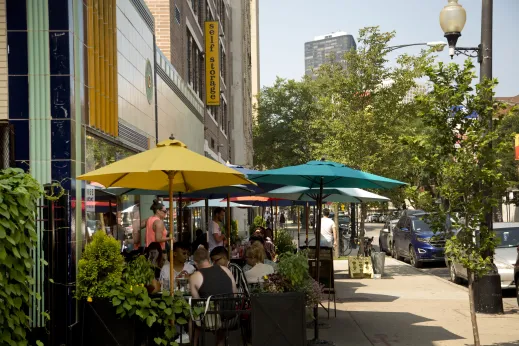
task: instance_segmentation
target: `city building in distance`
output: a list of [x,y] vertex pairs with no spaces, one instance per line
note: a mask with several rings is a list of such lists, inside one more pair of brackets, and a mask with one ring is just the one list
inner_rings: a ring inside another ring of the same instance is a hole
[[352,49],[356,49],[356,43],[354,37],[344,32],[340,31],[320,36],[316,36],[313,41],[307,42],[305,44],[305,74],[312,76],[314,75],[314,71],[324,64],[331,61],[342,61],[345,53]]

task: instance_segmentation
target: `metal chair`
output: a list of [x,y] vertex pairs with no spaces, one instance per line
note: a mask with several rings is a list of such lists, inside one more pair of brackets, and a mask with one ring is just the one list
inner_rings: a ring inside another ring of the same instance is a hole
[[213,296],[202,299],[191,299],[192,312],[195,307],[203,308],[203,312],[197,318],[192,314],[193,322],[200,331],[201,341],[200,345],[208,345],[208,339],[206,334],[209,333],[213,335],[215,340],[215,346],[220,340],[224,339],[225,345],[229,345],[229,340],[230,332],[240,329],[242,345],[246,345],[246,341],[247,330],[250,318],[243,318],[249,316],[250,312],[250,302],[248,297],[242,293]]

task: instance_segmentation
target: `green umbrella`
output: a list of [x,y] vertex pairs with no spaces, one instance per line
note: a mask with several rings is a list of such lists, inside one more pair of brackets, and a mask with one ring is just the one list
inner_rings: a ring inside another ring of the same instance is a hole
[[[248,178],[254,182],[289,185],[311,188],[319,188],[317,203],[318,203],[318,214],[316,229],[316,258],[320,259],[320,243],[322,210],[321,205],[323,201],[323,188],[358,188],[389,189],[404,185],[405,183],[395,180],[356,170],[342,164],[323,160],[317,161],[311,161],[305,164],[274,169],[261,172],[248,174]],[[314,308],[314,331],[315,341],[318,342],[319,337],[317,305]],[[316,262],[316,272],[317,280],[319,280],[319,259]]]

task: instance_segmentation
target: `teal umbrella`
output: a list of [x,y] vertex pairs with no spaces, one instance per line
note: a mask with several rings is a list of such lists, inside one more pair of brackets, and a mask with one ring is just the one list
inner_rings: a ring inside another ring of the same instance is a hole
[[320,188],[322,180],[323,187],[329,188],[333,187],[350,188],[390,189],[406,184],[399,181],[368,173],[353,169],[349,167],[339,163],[328,161],[311,161],[305,164],[295,166],[291,166],[254,173],[247,174],[249,179],[259,183],[266,183],[297,186],[312,188]]
[[[317,201],[318,205],[318,215],[316,229],[316,258],[320,259],[320,243],[322,210],[321,205],[323,201],[323,188],[360,188],[383,189],[389,189],[404,185],[405,183],[395,180],[356,170],[342,164],[321,159],[320,161],[311,161],[305,164],[295,166],[291,166],[254,173],[248,174],[248,178],[255,182],[288,185],[319,189]],[[319,341],[318,315],[317,306],[314,306],[314,332],[315,342]],[[316,260],[316,275],[318,281],[319,275],[320,261]]]

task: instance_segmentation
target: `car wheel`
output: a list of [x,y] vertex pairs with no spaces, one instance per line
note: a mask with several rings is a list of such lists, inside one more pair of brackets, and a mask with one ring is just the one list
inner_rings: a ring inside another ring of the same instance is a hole
[[409,249],[410,255],[410,264],[416,268],[421,268],[423,264],[423,262],[419,261],[417,258],[416,253],[412,245]]
[[[461,281],[460,277],[457,275],[454,264],[455,263],[451,262],[449,264],[449,272],[451,281],[455,283],[459,284]],[[518,296],[518,300],[519,302],[519,298]]]
[[394,255],[395,259],[396,259],[400,261],[404,261],[404,257],[400,255],[397,248],[394,249],[395,257]]

